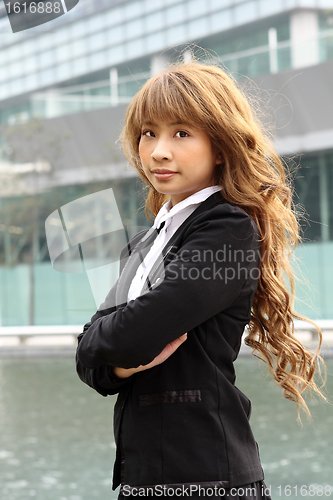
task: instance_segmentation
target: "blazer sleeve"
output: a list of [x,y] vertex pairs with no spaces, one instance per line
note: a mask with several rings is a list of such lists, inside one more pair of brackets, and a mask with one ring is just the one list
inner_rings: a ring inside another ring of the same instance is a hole
[[[123,379],[116,377],[113,371],[113,367],[108,365],[102,365],[97,368],[88,368],[81,363],[77,351],[76,354],[76,370],[79,377],[83,382],[103,396],[113,395],[117,393],[129,383],[129,378]],[[84,326],[84,330],[78,337],[78,345],[79,345],[87,330],[92,325],[91,321]]]
[[[77,349],[76,354],[76,370],[78,375],[81,380],[100,394],[104,396],[116,394],[130,382],[130,378],[122,379],[115,376],[112,366],[106,365],[102,365],[97,368],[89,368],[82,364],[79,358]],[[117,287],[118,279],[109,292],[105,300],[101,305],[96,313],[92,316],[91,321],[84,325],[83,331],[78,337],[78,346],[89,328],[100,318],[111,313],[116,310],[115,303],[115,294]],[[135,235],[122,250],[120,254],[120,273],[121,273],[128,258],[132,252],[134,247],[147,230],[144,230]],[[112,307],[107,306],[112,305]]]
[[78,347],[77,354],[79,362],[87,368],[97,368],[104,365],[131,368],[150,363],[169,343],[230,306],[237,300],[246,284],[254,290],[257,285],[258,273],[249,272],[258,264],[258,258],[254,259],[253,255],[260,252],[258,229],[253,220],[241,209],[227,203],[219,204],[197,217],[184,233],[181,246],[165,269],[165,274],[159,285],[120,308],[95,320],[87,329]]

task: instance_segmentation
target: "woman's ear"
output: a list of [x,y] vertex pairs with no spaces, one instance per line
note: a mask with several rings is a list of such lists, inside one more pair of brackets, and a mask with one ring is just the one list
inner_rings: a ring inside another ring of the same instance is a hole
[[223,163],[223,161],[221,153],[218,153],[216,157],[216,161],[215,165],[219,165]]

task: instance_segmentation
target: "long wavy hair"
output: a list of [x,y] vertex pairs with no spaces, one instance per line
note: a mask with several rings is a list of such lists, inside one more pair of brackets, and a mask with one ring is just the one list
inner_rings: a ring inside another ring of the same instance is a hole
[[[215,183],[221,186],[222,195],[229,202],[245,210],[258,225],[261,241],[261,252],[259,281],[253,304],[245,343],[253,349],[253,353],[267,363],[278,385],[282,387],[284,397],[297,403],[299,419],[301,406],[310,417],[310,413],[302,394],[305,388],[326,398],[314,380],[316,366],[323,362],[319,354],[322,338],[321,330],[314,322],[294,311],[293,307],[295,296],[294,273],[291,266],[290,257],[301,239],[300,228],[292,200],[293,190],[284,166],[275,152],[268,134],[233,78],[217,66],[191,62],[172,66],[148,80],[134,98],[127,109],[124,128],[121,137],[125,156],[147,186],[145,213],[150,221],[171,196],[157,192],[144,174],[138,151],[143,121],[153,122],[162,117],[166,121],[179,121],[197,126],[208,134],[222,161],[214,170]],[[308,351],[294,335],[294,318],[310,322],[316,328],[319,338],[318,349],[313,353]],[[289,280],[290,291],[286,288]]]

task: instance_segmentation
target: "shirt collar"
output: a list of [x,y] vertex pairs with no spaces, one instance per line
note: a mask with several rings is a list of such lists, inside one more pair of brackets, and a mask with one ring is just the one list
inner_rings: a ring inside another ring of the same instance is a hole
[[217,185],[213,185],[203,189],[189,196],[171,208],[171,199],[166,202],[161,208],[155,218],[153,226],[155,229],[159,227],[162,222],[165,221],[186,208],[186,207],[194,204],[198,204],[205,200],[214,193],[221,190],[221,186]]

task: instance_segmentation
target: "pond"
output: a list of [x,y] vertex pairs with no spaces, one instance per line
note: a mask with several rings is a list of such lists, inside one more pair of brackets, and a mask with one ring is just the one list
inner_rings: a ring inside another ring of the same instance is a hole
[[[118,493],[111,490],[112,467],[115,454],[112,425],[114,397],[104,398],[83,384],[76,376],[73,359],[30,359],[18,360],[0,360],[0,498],[6,500],[115,500]],[[282,397],[281,392],[268,377],[265,365],[252,357],[240,357],[237,361],[237,385],[251,399],[253,407],[251,423],[259,447],[265,475],[265,483],[270,487],[273,500],[288,498],[292,500],[303,498],[333,497],[333,462],[332,458],[333,440],[333,406],[316,400],[307,399],[313,418],[312,424],[303,416],[303,428],[298,425],[296,406]],[[333,359],[327,359],[328,376],[327,393],[333,395]]]

